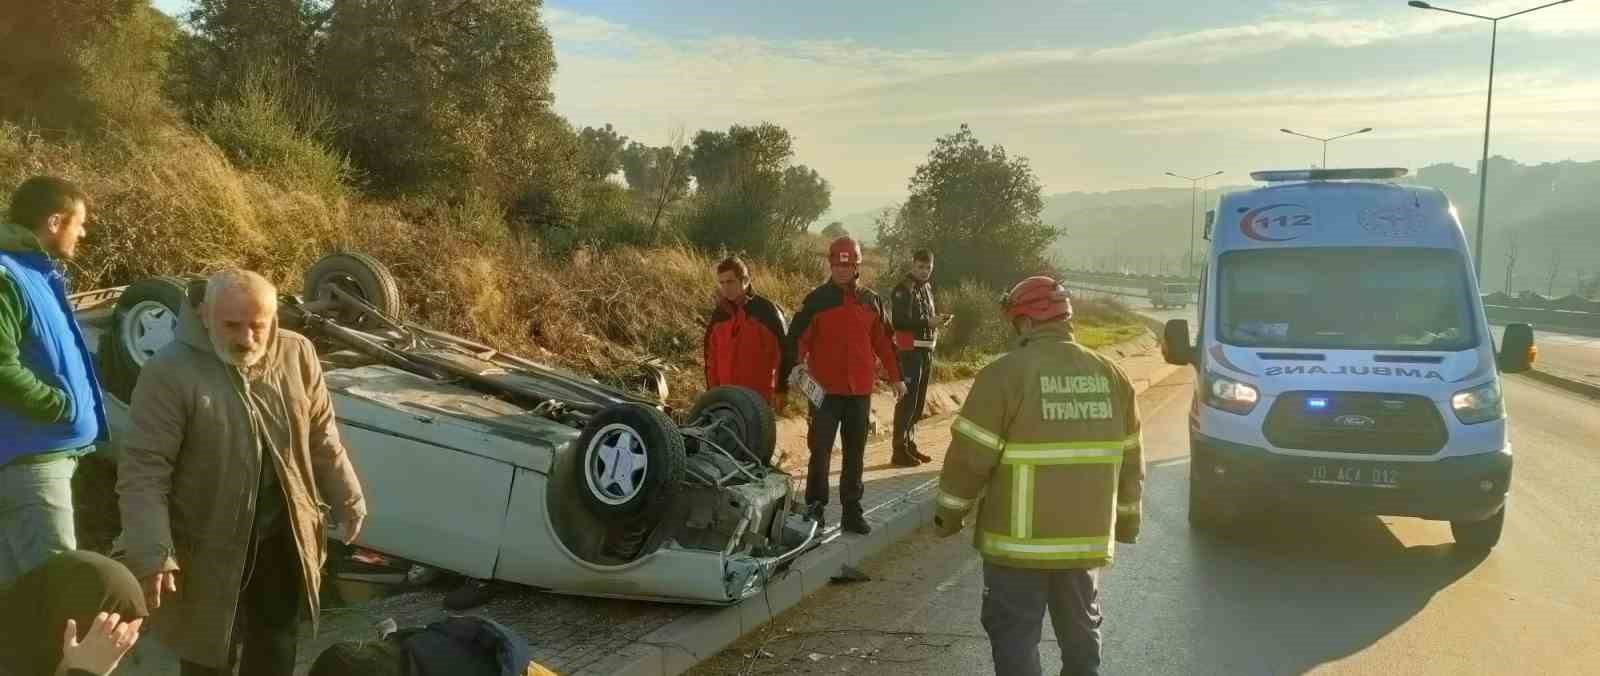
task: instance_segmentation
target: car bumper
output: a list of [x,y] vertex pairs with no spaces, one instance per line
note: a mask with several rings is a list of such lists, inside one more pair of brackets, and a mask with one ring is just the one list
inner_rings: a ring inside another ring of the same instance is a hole
[[1422,462],[1391,462],[1363,460],[1358,457],[1333,459],[1288,456],[1257,447],[1191,435],[1192,464],[1191,471],[1195,490],[1245,510],[1251,504],[1270,503],[1301,505],[1323,510],[1363,514],[1415,517],[1434,520],[1474,521],[1488,518],[1504,507],[1514,459],[1508,450]]

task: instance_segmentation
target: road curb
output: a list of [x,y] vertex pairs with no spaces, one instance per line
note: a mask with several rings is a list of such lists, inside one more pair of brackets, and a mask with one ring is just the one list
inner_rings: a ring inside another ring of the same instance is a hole
[[1537,369],[1531,369],[1521,374],[1530,379],[1549,384],[1576,394],[1600,400],[1600,385],[1595,384],[1554,374],[1550,372]]
[[[829,584],[845,565],[856,565],[908,536],[933,519],[938,478],[933,478],[905,491],[890,500],[866,510],[873,531],[866,536],[844,535],[795,560],[788,569],[769,582],[764,592],[733,606],[697,610],[660,628],[615,655],[575,673],[579,676],[679,676],[730,646]],[[1165,365],[1133,383],[1139,395],[1184,367]]]
[[713,656],[827,585],[847,565],[856,565],[911,534],[923,524],[933,520],[935,479],[931,479],[866,512],[873,529],[867,536],[842,536],[799,558],[767,585],[764,592],[733,606],[696,611],[657,630],[612,657],[576,673],[583,676],[677,676]]

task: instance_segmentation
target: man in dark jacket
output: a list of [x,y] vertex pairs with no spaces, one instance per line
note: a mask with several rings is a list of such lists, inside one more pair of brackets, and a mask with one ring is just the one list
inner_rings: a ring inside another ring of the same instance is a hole
[[704,339],[704,358],[707,389],[730,384],[754,390],[774,408],[778,407],[779,397],[787,391],[787,380],[778,376],[787,372],[782,363],[785,352],[782,345],[786,339],[785,319],[781,310],[770,301],[752,290],[748,266],[736,256],[721,261],[717,268],[718,281],[717,304],[711,316]]
[[71,481],[80,457],[94,451],[94,443],[106,436],[101,396],[91,356],[68,302],[66,280],[56,262],[73,257],[84,231],[87,198],[81,189],[66,180],[37,176],[24,182],[14,193],[10,206],[10,222],[0,224],[0,587],[5,585],[57,553],[76,549]]
[[842,433],[843,466],[839,491],[843,509],[842,529],[860,534],[871,532],[861,508],[863,463],[875,376],[874,357],[881,362],[897,396],[904,396],[906,388],[898,369],[885,308],[876,293],[857,284],[862,254],[860,245],[849,237],[840,237],[829,246],[831,281],[809,293],[789,330],[790,342],[798,360],[825,394],[820,404],[812,403],[808,442],[810,457],[806,492],[807,516],[821,525],[829,491],[828,481],[834,439]]
[[930,281],[933,270],[933,253],[927,249],[920,249],[913,253],[913,263],[907,275],[892,291],[892,313],[899,368],[909,393],[897,402],[892,441],[894,465],[915,466],[933,459],[918,449],[915,438],[915,428],[924,411],[939,328],[949,321],[949,317],[937,315]]

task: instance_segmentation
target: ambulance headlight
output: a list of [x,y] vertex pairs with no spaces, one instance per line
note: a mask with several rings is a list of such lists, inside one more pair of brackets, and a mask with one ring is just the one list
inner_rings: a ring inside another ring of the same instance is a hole
[[1255,407],[1259,400],[1259,392],[1255,387],[1215,374],[1208,374],[1204,392],[1204,401],[1208,406],[1239,415],[1248,415]]
[[1453,410],[1461,422],[1469,425],[1498,420],[1504,416],[1503,399],[1498,380],[1492,380],[1479,386],[1453,394],[1451,402]]

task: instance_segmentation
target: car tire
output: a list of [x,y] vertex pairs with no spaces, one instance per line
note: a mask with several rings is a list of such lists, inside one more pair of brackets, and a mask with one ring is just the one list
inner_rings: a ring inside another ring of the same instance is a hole
[[1486,553],[1497,545],[1502,535],[1506,509],[1503,507],[1489,518],[1481,521],[1451,521],[1451,530],[1457,547],[1465,551],[1477,553]]
[[110,330],[103,334],[99,350],[102,387],[123,402],[129,402],[142,367],[159,350],[177,337],[179,312],[187,300],[187,282],[176,277],[157,277],[138,281],[127,287],[114,305]]
[[624,403],[604,409],[592,418],[577,441],[578,459],[577,488],[588,508],[598,516],[611,519],[647,514],[653,519],[665,513],[680,489],[685,475],[686,455],[683,437],[671,419],[658,409],[638,403]]
[[[716,416],[732,427],[733,432],[744,445],[758,457],[762,466],[769,466],[776,447],[776,416],[770,405],[756,392],[748,388],[733,386],[720,386],[707,391],[699,397],[689,412],[688,419],[698,425],[704,416]],[[722,442],[717,442],[736,457],[745,457],[738,449]]]
[[[386,317],[397,317],[402,308],[398,283],[388,267],[371,256],[353,252],[341,252],[324,256],[309,268],[304,275],[302,294],[307,301],[338,300],[333,291],[336,287],[362,299]],[[357,308],[340,311],[336,318],[345,325],[360,329],[372,328],[375,323]]]
[[1234,521],[1227,508],[1215,496],[1208,496],[1202,484],[1191,475],[1189,483],[1188,510],[1188,520],[1191,527],[1196,530],[1214,532],[1225,530]]

